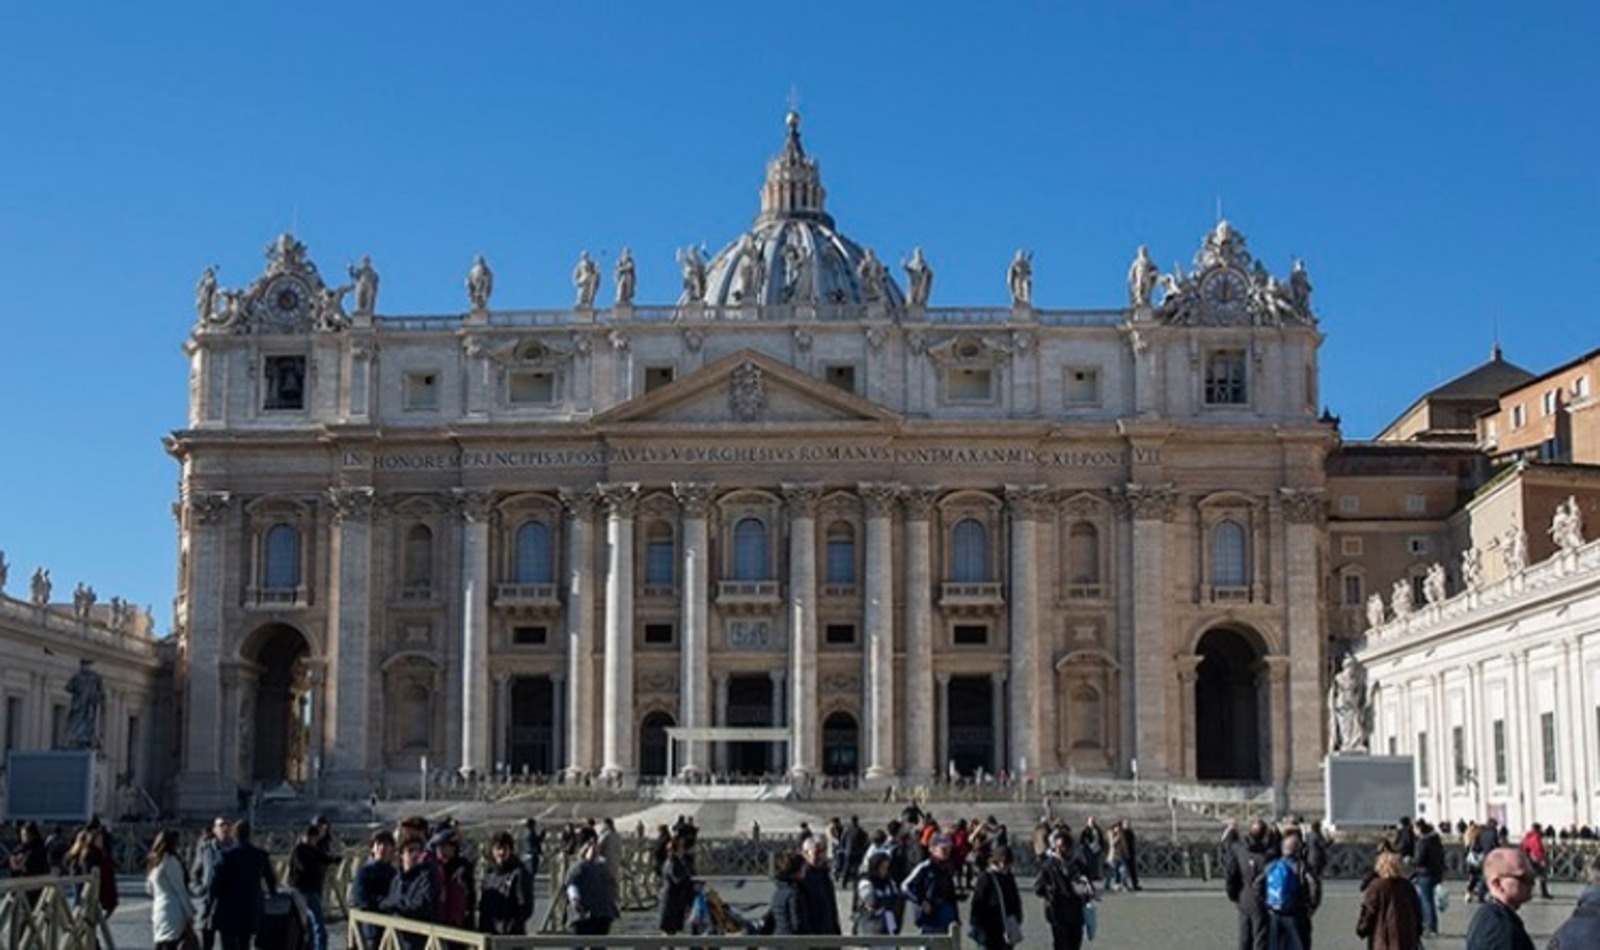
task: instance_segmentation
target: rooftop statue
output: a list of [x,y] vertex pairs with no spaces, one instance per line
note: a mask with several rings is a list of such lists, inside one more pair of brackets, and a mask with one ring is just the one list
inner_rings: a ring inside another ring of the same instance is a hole
[[30,594],[33,605],[41,608],[47,606],[50,600],[53,585],[50,576],[49,570],[37,567],[30,581]]
[[93,588],[80,581],[75,588],[73,594],[73,611],[74,617],[80,620],[88,619],[93,608],[97,601],[97,595]]
[[597,265],[584,250],[575,266],[572,279],[577,291],[576,306],[581,309],[592,309],[600,283],[600,273]]
[[1438,604],[1445,600],[1447,595],[1447,585],[1445,569],[1441,563],[1435,562],[1427,569],[1424,579],[1424,600],[1430,606]]
[[1520,574],[1527,568],[1527,535],[1518,522],[1514,519],[1512,524],[1498,541],[1501,551],[1505,572],[1508,577]]
[[1151,298],[1159,277],[1159,270],[1149,255],[1147,246],[1140,244],[1135,258],[1129,270],[1128,281],[1130,305],[1136,308],[1144,308],[1151,306]]
[[372,265],[370,256],[364,256],[358,265],[352,265],[347,268],[349,275],[354,282],[355,296],[355,313],[359,315],[372,315],[375,311],[379,282],[379,274]]
[[218,290],[216,275],[216,269],[214,265],[206,267],[195,289],[195,304],[198,318],[202,323],[210,320],[214,312]]
[[677,256],[682,272],[683,295],[681,303],[697,304],[704,302],[706,294],[706,272],[704,260],[699,249],[692,245],[679,251]]
[[1583,545],[1582,514],[1574,496],[1570,496],[1567,500],[1557,507],[1549,529],[1549,533],[1557,547],[1562,553],[1574,551]]
[[1403,578],[1394,582],[1391,591],[1391,609],[1396,619],[1403,619],[1410,616],[1413,611],[1412,586],[1409,578]]
[[9,564],[6,559],[4,551],[0,549],[0,595],[3,595],[9,576]]
[[1367,622],[1369,629],[1380,627],[1385,623],[1386,617],[1385,607],[1382,596],[1377,593],[1373,593],[1367,598],[1366,607]]
[[1007,270],[1007,284],[1013,306],[1031,306],[1032,288],[1032,277],[1031,254],[1018,249]]
[[738,271],[740,282],[740,302],[748,304],[761,304],[765,274],[764,259],[756,243],[747,234],[740,255]]
[[634,260],[629,249],[624,247],[615,266],[616,302],[617,306],[628,306],[632,304],[636,287],[636,273]]
[[871,248],[866,248],[857,268],[857,276],[862,290],[864,302],[877,304],[886,298],[887,269]]
[[487,310],[493,288],[493,274],[482,255],[477,255],[466,279],[466,286],[469,300],[474,311],[482,311]]
[[322,331],[335,331],[345,329],[350,323],[343,306],[343,297],[353,289],[354,285],[347,284],[336,287],[323,287],[318,294],[315,310],[315,328]]
[[911,306],[922,307],[927,306],[935,273],[924,257],[921,247],[916,247],[913,252],[911,259],[902,265],[908,277],[908,301]]
[[1365,673],[1353,655],[1346,655],[1330,687],[1328,700],[1330,719],[1330,753],[1365,753],[1369,750],[1368,731],[1368,699]]
[[1312,289],[1305,266],[1304,261],[1297,259],[1293,266],[1288,285],[1288,298],[1294,309],[1304,316],[1310,316],[1310,300]]
[[1482,582],[1482,559],[1480,551],[1476,548],[1470,548],[1462,553],[1460,568],[1463,586],[1469,591],[1478,588]]
[[82,659],[78,671],[69,681],[66,688],[72,698],[66,721],[66,747],[70,749],[99,749],[99,718],[105,695],[101,677],[92,670],[93,662],[88,659]]

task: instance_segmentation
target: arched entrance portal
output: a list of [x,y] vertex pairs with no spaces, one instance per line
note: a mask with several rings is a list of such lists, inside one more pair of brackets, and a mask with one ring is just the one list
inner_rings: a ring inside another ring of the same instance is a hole
[[859,774],[859,733],[856,719],[848,712],[833,712],[825,719],[822,728],[823,773],[828,776],[853,776]]
[[1195,686],[1196,777],[1202,780],[1261,782],[1262,778],[1259,667],[1262,650],[1252,639],[1237,631],[1217,628],[1204,633],[1195,650],[1200,658]]
[[511,684],[510,726],[507,763],[514,773],[550,774],[558,770],[555,753],[555,693],[553,681],[549,676],[516,677]]
[[639,769],[641,777],[665,777],[668,772],[669,757],[668,752],[669,739],[666,730],[675,726],[675,719],[667,712],[655,711],[646,715],[640,724],[639,739]]
[[[728,683],[728,703],[726,713],[726,726],[738,728],[770,728],[778,725],[774,708],[774,685],[767,674],[730,676]],[[781,772],[782,743],[737,741],[726,744],[726,770],[734,775],[759,776],[771,772]]]
[[293,627],[277,624],[258,630],[251,638],[257,645],[253,659],[258,668],[253,713],[248,716],[254,737],[253,747],[240,750],[251,764],[249,775],[254,782],[265,785],[306,782],[311,774],[311,704],[309,667],[310,649],[305,637]]
[[992,774],[996,772],[1001,758],[999,726],[995,713],[997,699],[994,680],[986,676],[952,676],[949,681],[946,715],[948,731],[948,758],[962,776],[971,776],[980,768]]

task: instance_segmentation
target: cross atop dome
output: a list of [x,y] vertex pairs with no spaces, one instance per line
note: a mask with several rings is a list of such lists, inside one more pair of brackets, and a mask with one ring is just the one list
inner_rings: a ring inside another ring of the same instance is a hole
[[819,167],[815,160],[806,155],[800,137],[801,116],[792,107],[786,117],[787,135],[783,151],[768,164],[766,179],[761,194],[761,220],[809,217],[833,224],[823,209],[826,192],[821,183]]

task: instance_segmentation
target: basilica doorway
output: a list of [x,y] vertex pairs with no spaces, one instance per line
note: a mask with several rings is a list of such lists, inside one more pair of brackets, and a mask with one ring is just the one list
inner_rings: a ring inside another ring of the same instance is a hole
[[256,644],[252,657],[259,670],[252,700],[247,692],[241,712],[254,739],[241,751],[251,764],[247,772],[255,783],[268,786],[307,782],[311,772],[312,701],[309,670],[310,648],[303,634],[288,625],[275,624],[256,631],[249,639]]
[[1195,649],[1200,659],[1194,691],[1195,711],[1196,775],[1200,780],[1259,782],[1262,777],[1261,731],[1262,681],[1259,662],[1264,652],[1253,639],[1236,630],[1220,628],[1205,632]]
[[822,727],[823,775],[841,777],[860,775],[859,752],[859,729],[855,717],[845,711],[831,713],[824,721]]
[[946,717],[948,732],[948,760],[962,776],[971,776],[981,769],[992,774],[998,770],[1001,743],[995,711],[996,707],[995,680],[987,675],[977,676],[954,676],[950,678],[947,692]]
[[[728,696],[725,725],[736,728],[768,728],[778,725],[774,713],[774,685],[770,676],[764,673],[759,675],[731,676],[728,682]],[[734,775],[755,776],[782,770],[780,756],[783,750],[780,743],[742,741],[728,743],[726,753],[726,770]]]
[[555,701],[556,695],[552,679],[546,675],[513,678],[511,685],[507,763],[513,774],[551,774],[558,770],[555,747],[556,731]]
[[675,719],[667,712],[655,711],[645,716],[641,722],[639,736],[639,768],[641,777],[659,778],[668,776],[669,758],[669,738],[666,730],[675,726]]

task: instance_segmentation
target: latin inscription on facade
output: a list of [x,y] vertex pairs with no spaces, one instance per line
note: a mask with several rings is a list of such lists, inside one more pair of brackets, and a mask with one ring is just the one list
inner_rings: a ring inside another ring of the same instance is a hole
[[347,449],[341,457],[345,468],[371,467],[379,471],[415,471],[468,469],[580,468],[619,465],[689,464],[748,464],[862,463],[985,467],[1006,466],[1077,468],[1118,468],[1133,464],[1160,464],[1159,450],[1146,448],[1064,449],[1039,449],[1028,447],[904,447],[812,444],[804,445],[745,445],[721,443],[689,443],[666,446],[624,447],[605,446],[561,449],[406,453],[375,455]]

